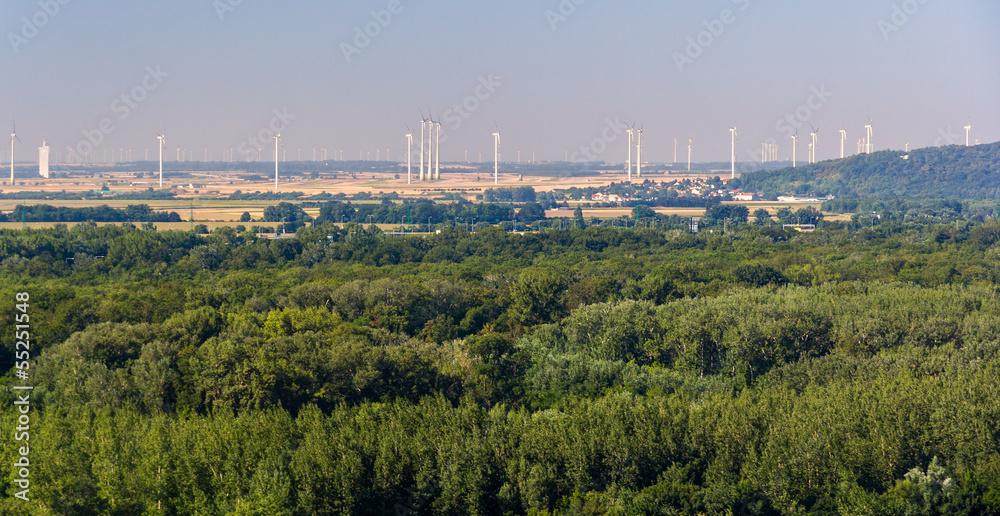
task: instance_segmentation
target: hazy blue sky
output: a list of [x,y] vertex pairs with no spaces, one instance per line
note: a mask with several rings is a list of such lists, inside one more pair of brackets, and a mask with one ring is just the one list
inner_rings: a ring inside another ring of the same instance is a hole
[[[848,130],[848,153],[852,155],[871,115],[878,149],[965,142],[963,125],[973,124],[973,137],[988,143],[1000,139],[1000,3],[995,0],[907,0],[771,1],[757,0],[651,1],[565,0],[491,2],[446,0],[353,1],[181,0],[160,1],[8,0],[0,3],[0,21],[7,43],[0,53],[4,79],[0,85],[0,120],[16,118],[23,156],[35,160],[42,138],[65,156],[67,147],[83,150],[100,134],[97,156],[105,149],[132,148],[134,159],[157,156],[155,133],[166,127],[169,160],[181,146],[200,159],[208,147],[217,161],[228,148],[248,147],[249,137],[266,133],[278,110],[291,115],[282,131],[288,159],[312,159],[312,148],[342,149],[346,159],[388,148],[395,159],[404,159],[406,123],[417,133],[422,109],[444,122],[443,159],[491,157],[494,123],[503,130],[504,160],[524,159],[562,160],[566,152],[582,159],[581,146],[603,161],[624,161],[626,138],[612,120],[644,125],[644,160],[672,161],[675,137],[680,140],[679,160],[686,159],[686,140],[693,137],[696,161],[729,160],[729,128],[736,121],[740,130],[739,157],[748,160],[766,138],[779,141],[783,160],[791,154],[785,115],[804,118],[797,156],[804,161],[810,123],[820,127],[819,159],[839,155],[839,129]],[[458,113],[455,104],[475,108]],[[374,37],[356,37],[367,29]]]

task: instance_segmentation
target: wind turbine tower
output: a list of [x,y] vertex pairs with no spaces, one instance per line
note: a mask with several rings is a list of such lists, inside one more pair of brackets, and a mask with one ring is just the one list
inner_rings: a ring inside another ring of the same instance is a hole
[[970,133],[972,126],[967,124],[964,128],[966,132],[966,147],[970,147]]
[[690,172],[691,170],[692,147],[693,140],[689,138],[688,149],[687,171]]
[[632,163],[631,162],[633,141],[634,139],[634,128],[630,128],[626,130],[628,137],[628,143],[627,174],[628,182],[632,183],[631,182]]
[[419,181],[424,181],[424,160],[425,142],[424,138],[425,134],[425,128],[427,123],[426,119],[422,119],[421,124],[421,141],[420,158],[420,162]]
[[157,138],[159,143],[159,188],[163,189],[163,150],[165,143],[165,134],[157,134]]
[[636,168],[636,172],[637,178],[641,178],[641,165],[642,161],[641,157],[642,145],[642,138],[643,130],[641,127],[638,131],[637,152]]
[[843,159],[845,158],[845,145],[847,137],[847,133],[846,130],[840,130],[841,138],[841,145],[840,158]]
[[426,181],[433,181],[433,161],[434,155],[433,151],[434,145],[433,135],[434,131],[434,124],[433,117],[429,117],[427,124],[427,156]]
[[412,182],[411,161],[413,137],[412,133],[408,133],[404,136],[407,138],[407,182],[408,186]]
[[737,129],[734,124],[734,127],[730,128],[731,136],[731,179],[735,179],[735,143],[737,135]]
[[436,130],[435,168],[434,181],[440,180],[440,138],[441,126],[440,122],[435,122]]
[[796,132],[791,138],[793,142],[792,160],[793,164],[793,168],[796,168],[797,164],[797,148],[798,136]]
[[275,142],[275,191],[277,192],[279,188],[279,146],[281,138],[280,132],[274,136]]
[[866,154],[871,154],[872,150],[872,146],[873,126],[869,124],[865,126],[866,132],[866,142],[865,146]]
[[494,177],[495,181],[495,185],[498,185],[499,156],[499,151],[501,138],[500,137],[500,132],[495,132],[493,133],[495,145],[495,173]]
[[11,169],[10,184],[14,186],[14,143],[16,139],[20,144],[20,140],[16,134],[16,124],[12,125],[11,142]]
[[810,156],[811,160],[810,163],[817,163],[818,161],[817,157],[818,139],[818,135],[819,129],[811,126],[813,131],[810,133],[811,139],[811,145]]

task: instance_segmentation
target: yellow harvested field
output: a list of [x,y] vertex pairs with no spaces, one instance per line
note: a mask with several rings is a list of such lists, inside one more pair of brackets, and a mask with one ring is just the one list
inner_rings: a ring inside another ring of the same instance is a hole
[[[0,211],[10,213],[18,204],[46,204],[54,206],[82,208],[104,205],[121,209],[133,204],[148,204],[153,210],[178,212],[185,223],[156,223],[159,229],[190,229],[189,217],[203,224],[226,223],[235,226],[244,212],[249,212],[253,219],[262,218],[265,208],[282,201],[234,201],[217,199],[237,192],[273,192],[273,182],[249,182],[243,179],[244,172],[220,171],[216,172],[189,172],[185,183],[166,179],[165,184],[177,197],[170,200],[27,200],[0,199]],[[460,195],[472,201],[487,189],[495,187],[492,174],[466,167],[462,169],[443,168],[441,181],[406,184],[405,167],[397,180],[394,172],[378,172],[370,174],[338,173],[338,178],[326,177],[319,179],[282,179],[279,191],[315,195],[323,193],[353,195],[364,191],[377,195],[396,191],[402,198],[439,197],[447,193]],[[104,172],[99,176],[61,178],[48,180],[32,179],[0,187],[1,193],[32,192],[42,191],[80,193],[100,190],[103,186],[116,193],[142,192],[157,185],[148,171],[141,179],[135,172]],[[499,187],[515,187],[530,186],[540,192],[562,189],[600,187],[624,180],[623,174],[617,172],[591,176],[562,178],[543,176],[523,176],[501,174]],[[819,208],[821,203],[783,203],[758,201],[733,203],[747,205],[751,212],[762,207],[773,213],[784,206],[796,210],[806,206]],[[584,208],[584,217],[610,218],[631,215],[631,208]],[[706,174],[658,173],[643,177],[657,182],[706,177]],[[703,208],[658,208],[654,209],[659,214],[699,217],[705,213]],[[573,208],[547,211],[547,217],[573,217]],[[0,228],[21,228],[20,222],[0,223]],[[318,215],[318,208],[307,208],[306,212],[313,216]],[[38,223],[28,227],[51,227],[51,223]],[[585,204],[577,200],[569,200],[571,206]],[[842,215],[830,218],[836,220],[851,217]]]

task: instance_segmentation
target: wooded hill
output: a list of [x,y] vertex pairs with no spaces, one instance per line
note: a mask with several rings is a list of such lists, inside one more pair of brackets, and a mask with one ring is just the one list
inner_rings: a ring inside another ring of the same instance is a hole
[[870,155],[860,155],[808,165],[772,171],[759,171],[744,175],[729,184],[734,188],[750,192],[762,192],[768,200],[780,195],[796,195],[848,197],[927,197],[971,199],[992,199],[1000,197],[1000,142],[969,147],[957,146],[936,147],[914,150],[908,153],[898,150],[877,152]]

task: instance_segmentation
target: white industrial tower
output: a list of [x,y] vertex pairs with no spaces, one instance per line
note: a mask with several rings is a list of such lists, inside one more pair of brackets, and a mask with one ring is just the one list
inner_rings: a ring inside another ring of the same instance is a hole
[[43,138],[42,146],[39,149],[39,175],[46,179],[50,178],[49,167],[50,148]]

